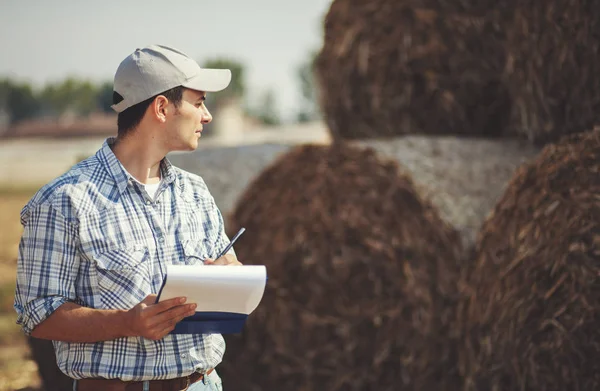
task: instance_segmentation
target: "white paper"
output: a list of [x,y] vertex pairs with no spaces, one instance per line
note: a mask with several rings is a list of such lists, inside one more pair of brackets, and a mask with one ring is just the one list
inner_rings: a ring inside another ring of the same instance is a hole
[[260,302],[264,293],[266,282],[266,267],[261,265],[227,266],[219,265],[195,266],[187,265],[167,265],[167,280],[160,295],[160,301],[178,297],[187,297],[186,303],[197,303],[196,312],[221,312],[249,314],[255,310]]

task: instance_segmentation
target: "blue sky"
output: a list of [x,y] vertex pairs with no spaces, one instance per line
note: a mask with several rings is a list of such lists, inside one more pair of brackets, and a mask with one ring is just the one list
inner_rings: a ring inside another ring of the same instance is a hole
[[219,55],[228,56],[245,63],[250,98],[258,96],[264,89],[273,88],[278,98],[279,107],[285,117],[291,117],[295,112],[295,105],[299,97],[295,68],[305,59],[311,50],[319,49],[322,43],[322,20],[330,5],[331,0],[212,0],[173,0],[169,1],[144,0],[108,1],[64,0],[0,0],[0,76],[11,76],[41,86],[46,82],[60,80],[70,75],[97,81],[111,80],[120,61],[135,49],[153,43],[160,43],[177,47],[199,61]]

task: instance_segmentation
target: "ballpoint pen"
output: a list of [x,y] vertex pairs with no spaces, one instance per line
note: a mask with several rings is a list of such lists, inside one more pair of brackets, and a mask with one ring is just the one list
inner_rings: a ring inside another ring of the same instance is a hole
[[243,233],[245,230],[246,229],[242,227],[236,234],[232,239],[230,242],[217,257],[216,259],[217,259],[223,256],[231,249],[233,245],[237,240]]

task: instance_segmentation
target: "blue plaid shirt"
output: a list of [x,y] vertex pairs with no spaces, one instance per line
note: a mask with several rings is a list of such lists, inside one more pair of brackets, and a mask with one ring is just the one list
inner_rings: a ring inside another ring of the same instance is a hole
[[[22,210],[21,219],[24,230],[19,250],[15,307],[18,314],[18,322],[27,334],[65,302],[73,302],[82,306],[98,309],[130,309],[150,294],[159,292],[167,264],[203,265],[202,260],[208,257],[214,258],[229,242],[224,230],[223,218],[205,184],[201,178],[172,166],[165,158],[161,164],[162,182],[153,201],[137,182],[127,173],[110,148],[113,139],[108,139],[99,151],[41,189]],[[220,364],[225,350],[225,342],[220,334],[206,335],[169,335],[158,341],[132,337],[94,343],[74,343],[54,341],[58,366],[71,378],[119,378],[123,380],[142,380],[165,379],[187,375],[195,371],[203,372]]]

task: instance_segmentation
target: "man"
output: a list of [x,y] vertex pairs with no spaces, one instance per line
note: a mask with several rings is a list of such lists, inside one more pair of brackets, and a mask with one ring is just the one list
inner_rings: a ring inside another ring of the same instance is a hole
[[219,91],[227,87],[231,78],[230,70],[202,69],[184,53],[168,47],[155,45],[135,51],[120,64],[114,78],[114,109],[118,114],[118,133],[116,138],[109,138],[98,152],[41,189],[23,209],[21,218],[24,229],[19,251],[15,307],[22,330],[34,337],[53,340],[59,369],[75,380],[74,390],[222,390],[221,382],[214,369],[222,360],[226,344],[220,334],[192,335],[170,334],[176,323],[195,312],[195,305],[180,298],[155,303],[168,264],[203,264],[240,265],[233,251],[218,259],[213,260],[228,243],[222,216],[202,179],[172,166],[165,157],[170,151],[196,150],[204,125],[213,119],[204,104],[206,93]]

